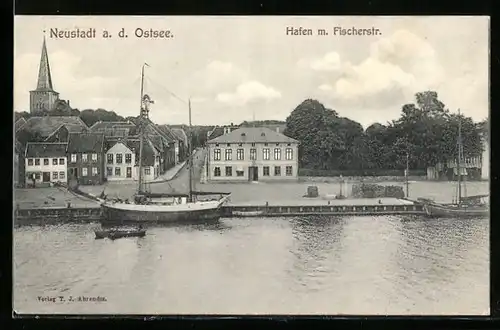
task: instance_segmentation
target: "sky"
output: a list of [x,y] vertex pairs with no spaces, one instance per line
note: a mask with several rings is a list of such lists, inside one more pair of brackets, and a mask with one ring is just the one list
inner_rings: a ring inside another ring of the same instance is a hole
[[[316,99],[328,107],[366,127],[375,122],[385,123],[398,118],[404,104],[413,103],[417,92],[433,90],[452,112],[459,110],[479,122],[489,114],[489,17],[447,17],[289,16],[220,16],[165,16],[161,17],[103,16],[15,16],[14,67],[14,111],[29,111],[29,94],[36,86],[43,36],[46,38],[54,88],[62,99],[69,100],[72,107],[80,110],[102,108],[124,116],[137,116],[139,111],[141,67],[146,61],[144,90],[154,101],[150,114],[151,119],[160,124],[188,123],[187,99],[191,99],[192,125],[220,125],[251,120],[285,120],[297,105],[309,98]],[[96,38],[55,38],[50,32],[77,29],[96,29]],[[377,35],[333,35],[335,28],[378,29]],[[171,38],[140,38],[135,35],[136,29],[161,31],[170,30]],[[314,35],[286,35],[287,28],[312,29]],[[118,38],[118,32],[123,28],[129,38]],[[325,29],[329,35],[318,35],[317,29]],[[112,34],[110,38],[101,37],[104,30]]]

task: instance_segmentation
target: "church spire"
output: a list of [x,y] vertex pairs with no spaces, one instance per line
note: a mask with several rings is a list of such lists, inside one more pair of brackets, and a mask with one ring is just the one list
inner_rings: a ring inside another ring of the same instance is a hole
[[47,50],[46,45],[46,40],[44,35],[41,57],[39,67],[39,71],[37,85],[37,90],[48,90],[53,91],[53,87],[52,82],[50,69]]

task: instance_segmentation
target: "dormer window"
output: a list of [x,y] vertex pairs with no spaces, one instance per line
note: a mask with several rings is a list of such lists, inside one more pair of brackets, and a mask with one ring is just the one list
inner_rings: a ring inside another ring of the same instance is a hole
[[227,143],[227,147],[230,147],[232,145],[229,143]]
[[246,136],[246,133],[241,133],[242,138],[243,137]]
[[265,133],[263,132],[262,131],[261,136],[265,136]]
[[288,143],[287,146],[291,146],[291,143]]
[[279,146],[279,143],[276,143],[276,146]]
[[238,146],[241,147],[242,145],[242,143],[239,143]]
[[214,145],[217,147],[219,147],[219,144],[217,143]]
[[268,143],[264,143],[264,146],[268,146]]

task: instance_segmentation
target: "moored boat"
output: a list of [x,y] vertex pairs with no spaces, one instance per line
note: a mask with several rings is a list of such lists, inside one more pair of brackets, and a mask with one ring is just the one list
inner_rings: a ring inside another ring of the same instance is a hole
[[189,126],[188,153],[187,164],[189,172],[189,192],[186,194],[152,193],[146,191],[143,178],[143,172],[142,157],[145,131],[144,127],[149,121],[149,107],[153,102],[148,95],[143,93],[144,79],[144,67],[146,64],[142,66],[141,93],[141,104],[139,120],[139,136],[140,136],[138,169],[139,173],[138,184],[138,190],[132,202],[106,200],[100,204],[103,212],[102,222],[114,223],[118,222],[123,224],[130,223],[140,223],[144,222],[155,223],[188,223],[211,220],[218,220],[222,215],[222,211],[221,207],[229,197],[229,193],[212,193],[215,195],[220,195],[219,199],[209,201],[197,200],[197,195],[206,195],[211,194],[206,192],[202,193],[197,193],[193,191],[193,182],[192,178],[193,162],[193,154],[191,144],[191,103],[188,101],[189,111]]
[[115,239],[127,237],[144,237],[146,234],[146,230],[138,229],[140,230],[107,230],[95,231],[95,238],[98,239],[102,239],[106,238]]
[[461,123],[460,112],[459,110],[458,133],[457,145],[458,147],[456,166],[457,180],[457,200],[451,203],[437,203],[432,200],[421,198],[420,201],[423,205],[424,210],[427,216],[431,217],[454,218],[474,218],[489,217],[489,203],[486,199],[490,196],[487,194],[470,196],[466,197],[466,183],[462,176],[465,171],[463,146],[461,132]]

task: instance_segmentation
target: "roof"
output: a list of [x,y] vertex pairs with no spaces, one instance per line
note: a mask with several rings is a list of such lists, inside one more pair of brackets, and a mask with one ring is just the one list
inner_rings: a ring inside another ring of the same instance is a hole
[[148,138],[152,143],[154,147],[155,147],[158,152],[162,152],[163,150],[163,148],[162,137],[158,135],[150,135],[152,136],[148,136]]
[[[150,140],[148,139],[147,139],[143,142],[148,142],[143,144],[142,160],[143,166],[154,166],[155,157],[154,148]],[[127,146],[128,147],[135,152],[136,159],[140,158],[139,157],[140,145],[140,140],[136,139],[132,140],[128,140],[124,142]]]
[[208,141],[208,143],[242,143],[246,142],[251,143],[298,143],[298,141],[294,139],[288,137],[280,133],[273,131],[268,128],[264,127],[242,127],[235,130],[230,133],[222,135],[212,140]]
[[43,137],[47,137],[49,136],[63,125],[67,128],[70,133],[78,133],[82,132],[87,131],[88,128],[84,122],[77,116],[46,116],[42,117],[33,117],[29,118],[22,128],[35,132],[39,133]]
[[90,129],[93,132],[101,132],[107,130],[111,130],[115,128],[127,128],[132,129],[130,128],[135,128],[135,124],[129,121],[98,121],[91,126]]
[[187,146],[188,142],[188,137],[184,129],[180,128],[170,128],[170,129],[179,140],[183,141],[186,146]]
[[15,122],[14,127],[15,125],[15,131],[17,131],[27,122],[24,118],[20,118]]
[[156,125],[151,122],[151,124],[155,126],[155,128],[159,130],[161,134],[167,138],[171,142],[178,141],[179,139],[172,131],[167,125]]
[[104,151],[104,134],[100,133],[70,133],[68,140],[67,152],[90,153],[99,153]]
[[28,158],[32,158],[55,157],[66,157],[66,151],[67,143],[62,143],[32,142],[28,142],[26,146],[25,157]]

